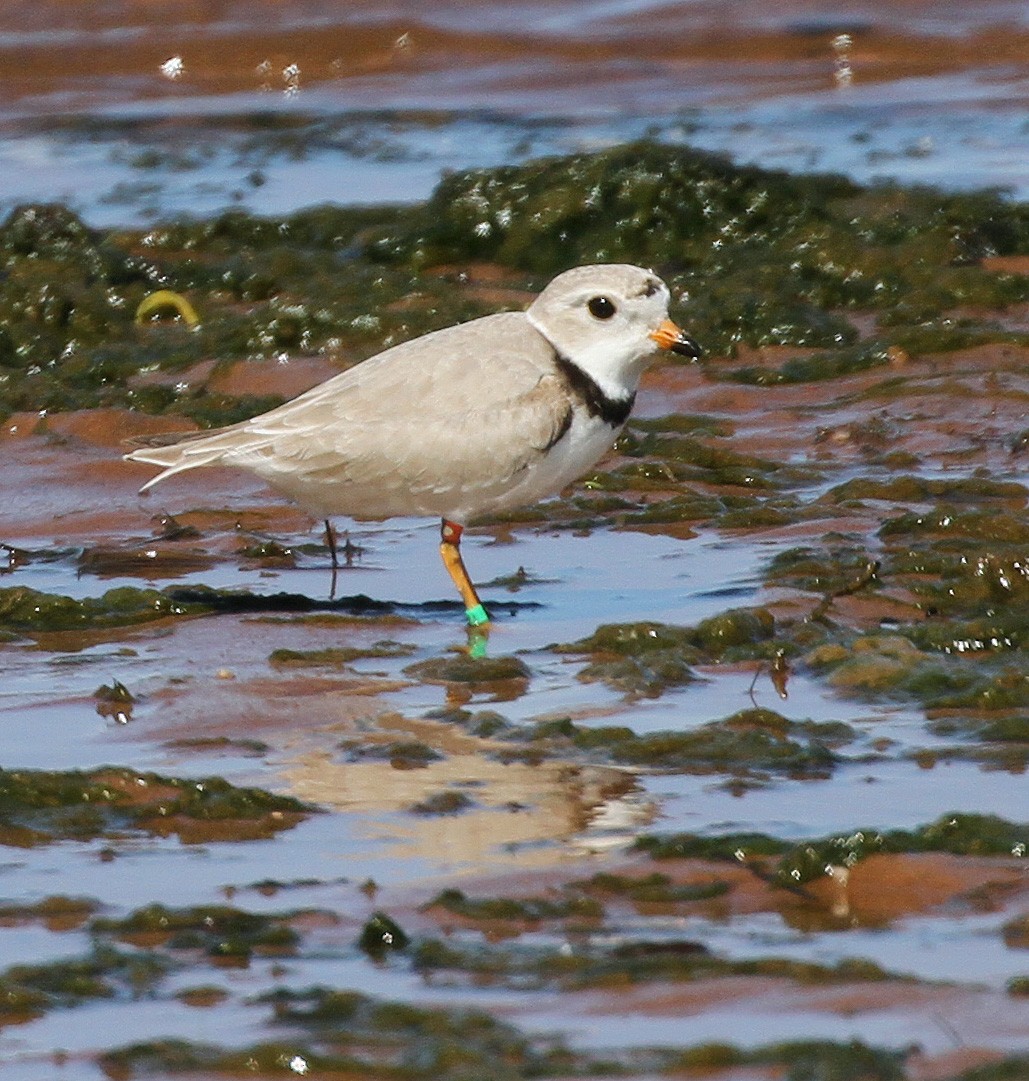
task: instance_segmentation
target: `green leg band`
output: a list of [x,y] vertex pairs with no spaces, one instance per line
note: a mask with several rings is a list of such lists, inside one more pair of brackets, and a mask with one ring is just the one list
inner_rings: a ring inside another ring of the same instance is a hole
[[478,604],[472,608],[466,610],[467,621],[470,626],[479,626],[489,622],[489,616],[482,605]]

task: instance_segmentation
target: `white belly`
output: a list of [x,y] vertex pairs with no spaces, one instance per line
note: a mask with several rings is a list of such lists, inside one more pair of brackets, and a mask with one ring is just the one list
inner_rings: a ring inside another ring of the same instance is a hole
[[513,476],[489,477],[489,469],[479,469],[475,478],[448,475],[445,461],[439,461],[432,470],[435,475],[428,484],[412,486],[399,476],[379,476],[373,486],[355,482],[346,469],[307,471],[295,468],[295,463],[281,463],[273,456],[246,464],[272,486],[318,517],[344,515],[359,519],[377,520],[397,516],[433,516],[464,524],[477,517],[526,506],[557,493],[593,466],[609,449],[621,431],[578,408],[566,434],[546,452]]
[[585,410],[577,410],[567,433],[540,459],[525,470],[521,476],[502,490],[463,493],[459,503],[440,515],[461,523],[476,517],[528,505],[555,494],[589,470],[611,447],[621,430],[587,415]]

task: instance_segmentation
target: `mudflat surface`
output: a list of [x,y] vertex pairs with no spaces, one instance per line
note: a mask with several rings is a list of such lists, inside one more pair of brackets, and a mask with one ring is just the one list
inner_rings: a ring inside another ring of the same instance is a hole
[[[98,913],[125,919],[158,902],[181,914],[209,904],[275,916],[294,932],[283,950],[247,945],[229,968],[196,936],[129,938],[173,963],[140,1001],[124,991],[74,1008],[55,1001],[3,1029],[5,1063],[26,1077],[59,1046],[70,1053],[57,1076],[87,1077],[120,1046],[174,1036],[199,1046],[215,1043],[230,1073],[233,1046],[283,1038],[260,994],[300,995],[291,1046],[304,1060],[331,1053],[324,1034],[303,1033],[311,986],[405,1001],[420,1009],[483,1009],[533,1047],[558,1037],[573,1058],[653,1046],[733,1045],[740,1067],[777,1077],[781,1066],[758,1049],[804,1038],[898,1049],[919,1038],[904,1075],[941,1078],[1025,1049],[1026,1001],[1011,990],[1024,966],[1024,833],[937,851],[882,838],[982,815],[1016,821],[1024,799],[1025,669],[1018,642],[971,642],[960,619],[927,613],[917,588],[932,575],[898,569],[905,551],[883,535],[885,521],[938,515],[936,494],[893,490],[870,419],[889,431],[888,453],[918,458],[917,475],[943,485],[958,521],[979,506],[1024,524],[1025,498],[1007,433],[1025,422],[1025,348],[1001,345],[910,359],[898,368],[782,388],[738,387],[691,368],[657,366],[641,392],[641,424],[706,417],[703,445],[765,462],[805,464],[811,482],[749,501],[756,520],[723,527],[699,519],[628,523],[683,493],[668,482],[629,493],[627,506],[569,530],[562,509],[592,498],[586,485],[546,511],[554,521],[481,527],[467,537],[467,558],[498,618],[480,671],[468,672],[460,610],[422,607],[449,597],[431,522],[352,525],[353,565],[339,573],[334,596],[366,595],[388,603],[380,616],[330,607],[331,571],[317,529],[246,477],[212,470],[138,498],[143,471],[120,461],[119,438],[160,421],[112,408],[7,420],[3,441],[5,486],[23,494],[4,522],[14,553],[3,586],[92,599],[110,590],[214,586],[258,597],[289,592],[323,610],[171,612],[131,627],[24,629],[3,648],[5,769],[82,770],[111,764],[183,778],[215,776],[299,799],[319,811],[263,838],[251,821],[190,826],[168,838],[110,826],[94,839],[8,849],[2,894],[29,907],[6,921],[4,964],[62,958],[85,950],[96,913],[64,927],[47,913],[55,895],[89,898]],[[724,617],[726,610],[767,613],[766,629],[743,628],[735,655],[679,643],[650,657],[623,642]],[[377,959],[354,945],[365,921],[384,910],[419,946]],[[1001,567],[1005,541],[950,540],[942,518],[931,528],[940,550]],[[708,855],[634,852],[641,837],[679,834],[725,842]],[[840,855],[792,886],[789,859],[830,837]],[[689,482],[690,495],[730,507],[747,489],[714,477]],[[950,644],[916,648],[910,627],[932,625]],[[735,731],[735,750],[698,738],[713,726]],[[780,364],[788,351],[749,351],[747,364]],[[738,835],[775,837],[786,855],[772,854]],[[600,625],[622,625],[608,645],[588,644]],[[874,556],[885,568],[861,585],[863,563]],[[288,364],[264,372],[294,390]],[[598,477],[640,461],[614,455]],[[1007,487],[977,497],[976,476]],[[368,1021],[370,1046],[392,1039]],[[846,486],[865,482],[868,494],[846,499]],[[123,1052],[137,1070],[151,1052]]]

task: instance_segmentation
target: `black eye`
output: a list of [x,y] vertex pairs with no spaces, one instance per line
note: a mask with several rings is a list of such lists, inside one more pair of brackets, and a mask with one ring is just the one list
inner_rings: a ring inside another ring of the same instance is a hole
[[587,306],[591,315],[598,319],[606,320],[612,317],[615,313],[616,309],[614,304],[607,296],[597,296],[590,299]]

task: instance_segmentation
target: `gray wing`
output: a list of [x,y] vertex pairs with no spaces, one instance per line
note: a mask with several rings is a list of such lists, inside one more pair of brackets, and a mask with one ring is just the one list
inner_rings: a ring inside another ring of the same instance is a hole
[[[392,348],[310,390],[293,401],[236,426],[170,447],[136,452],[133,458],[167,466],[164,475],[217,461],[249,468],[319,513],[346,512],[371,515],[414,512],[407,503],[398,511],[390,503],[404,493],[423,496],[427,508],[457,486],[469,492],[501,489],[542,454],[569,424],[569,400],[553,364],[553,349],[520,313],[502,313],[435,332]],[[348,492],[349,504],[337,506]]]

